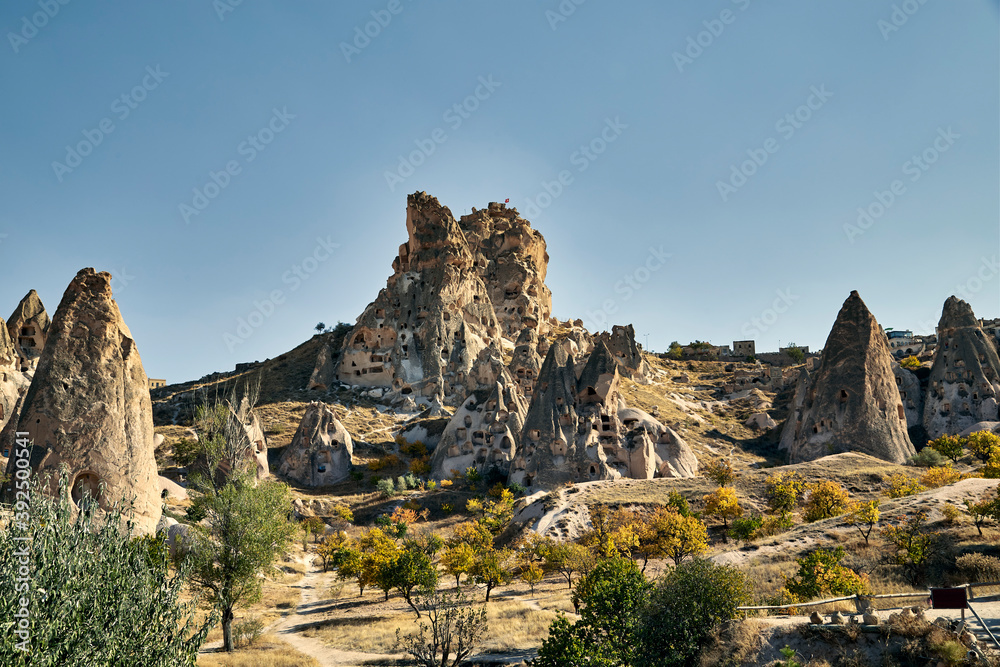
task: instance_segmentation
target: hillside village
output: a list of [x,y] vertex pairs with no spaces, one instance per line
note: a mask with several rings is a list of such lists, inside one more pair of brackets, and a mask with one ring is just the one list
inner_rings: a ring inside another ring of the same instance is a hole
[[[66,495],[73,512],[111,512],[116,503],[130,503],[129,529],[158,541],[176,568],[201,535],[211,536],[202,471],[218,490],[245,469],[249,485],[287,484],[288,542],[273,567],[260,570],[261,595],[232,610],[238,650],[225,652],[231,632],[213,624],[201,638],[197,665],[412,664],[404,638],[431,609],[429,588],[467,596],[469,609],[483,607],[488,625],[466,657],[475,664],[549,664],[554,639],[594,621],[582,581],[624,559],[645,579],[669,582],[688,562],[729,568],[748,582],[725,622],[709,625],[685,664],[772,665],[999,664],[990,633],[1000,633],[1000,413],[1000,322],[955,296],[946,299],[934,333],[884,327],[848,283],[841,311],[829,313],[830,335],[821,351],[792,344],[777,351],[758,351],[754,340],[676,343],[660,354],[645,350],[627,321],[599,333],[553,315],[558,299],[545,284],[550,247],[517,209],[497,202],[458,218],[431,194],[408,195],[398,255],[384,260],[391,273],[355,322],[320,329],[292,351],[181,383],[148,377],[105,272],[81,269],[51,316],[33,289],[0,325],[0,448],[10,504],[19,470],[67,476],[45,492]],[[928,609],[928,588],[968,586],[986,624],[955,610]],[[386,572],[408,558],[422,566],[423,579],[400,583]]]

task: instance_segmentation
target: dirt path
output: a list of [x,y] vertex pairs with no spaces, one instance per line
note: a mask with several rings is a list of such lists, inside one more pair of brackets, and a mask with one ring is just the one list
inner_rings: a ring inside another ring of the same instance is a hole
[[303,635],[303,631],[320,623],[322,618],[313,617],[326,602],[323,597],[323,572],[312,565],[311,556],[305,555],[301,561],[306,565],[305,575],[296,585],[301,591],[300,603],[293,612],[287,615],[275,624],[270,630],[297,650],[312,657],[324,667],[359,667],[373,660],[402,658],[402,655],[364,653],[338,650],[317,639]]

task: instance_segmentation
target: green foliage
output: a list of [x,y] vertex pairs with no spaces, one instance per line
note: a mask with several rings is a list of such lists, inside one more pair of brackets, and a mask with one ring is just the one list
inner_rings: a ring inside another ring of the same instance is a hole
[[865,594],[870,592],[870,585],[867,575],[861,575],[840,564],[845,555],[845,551],[841,546],[833,550],[817,549],[800,558],[795,558],[799,568],[795,577],[786,579],[784,588],[790,595],[791,599],[804,602],[827,595],[840,596],[856,594]]
[[746,543],[751,542],[759,537],[759,532],[763,524],[763,518],[758,515],[740,517],[733,519],[731,527],[728,532],[729,538]]
[[936,439],[929,442],[927,446],[954,462],[963,456],[964,452],[963,440],[958,437],[945,434]]
[[988,431],[979,431],[969,435],[965,440],[965,444],[981,462],[987,462],[995,456],[1000,456],[1000,437],[995,434]]
[[771,510],[776,513],[786,513],[794,510],[804,490],[804,479],[796,472],[780,472],[765,478],[765,496]]
[[667,358],[674,360],[681,360],[683,357],[683,348],[676,340],[670,343],[668,352],[666,354]]
[[396,488],[392,478],[386,478],[378,481],[376,485],[376,489],[382,497],[388,498],[396,495]]
[[886,555],[890,563],[900,566],[904,575],[914,586],[922,582],[926,565],[937,553],[939,542],[939,534],[928,527],[926,512],[917,512],[901,518],[897,524],[887,526],[882,529],[881,533],[890,549]]
[[437,591],[418,596],[418,614],[422,611],[427,620],[419,624],[417,633],[405,635],[398,629],[396,633],[397,649],[413,656],[417,663],[424,667],[458,667],[469,656],[486,634],[488,626],[485,606],[473,608],[460,592],[456,597]]
[[947,459],[940,452],[933,448],[925,446],[922,450],[908,460],[909,465],[920,467],[933,467],[943,465]]
[[294,524],[288,521],[291,499],[288,487],[282,483],[271,481],[257,482],[251,470],[231,470],[224,484],[218,485],[215,474],[192,477],[191,487],[203,494],[202,501],[206,514],[204,523],[192,527],[183,560],[192,568],[192,584],[206,593],[209,601],[221,611],[225,650],[232,651],[235,647],[232,635],[232,625],[235,607],[257,601],[261,592],[261,575],[272,569],[277,559],[285,553],[296,531]]
[[728,459],[721,459],[710,462],[704,469],[704,473],[718,485],[724,487],[732,485],[737,476]]
[[695,559],[668,571],[651,595],[638,634],[638,646],[633,664],[637,667],[680,667],[697,663],[697,657],[721,624],[737,616],[736,607],[751,604],[752,584],[746,574],[735,567],[715,564],[705,559]]
[[888,480],[888,487],[885,492],[886,496],[892,499],[897,499],[918,493],[925,490],[925,487],[917,480],[902,473],[894,473]]
[[847,491],[834,481],[824,481],[807,485],[809,496],[805,506],[805,521],[812,522],[834,517],[844,513],[850,505],[850,499]]
[[198,456],[201,452],[201,446],[197,441],[185,438],[174,444],[172,458],[176,465],[184,467],[190,466],[197,460]]
[[239,648],[253,647],[263,634],[265,626],[262,620],[254,615],[252,615],[233,625],[234,644]]
[[599,562],[578,584],[573,598],[581,616],[580,620],[572,624],[562,614],[550,627],[549,636],[543,643],[533,664],[542,667],[562,667],[566,665],[633,665],[639,647],[637,638],[643,610],[648,600],[649,592],[652,587],[631,559],[615,557]]
[[570,589],[573,585],[573,574],[591,571],[596,561],[592,552],[582,545],[574,543],[549,541],[539,548],[544,558],[546,569],[557,572],[565,578]]
[[688,517],[693,516],[686,498],[680,493],[676,491],[671,491],[668,493],[667,506],[673,508],[683,517]]
[[393,588],[400,592],[406,601],[420,619],[421,615],[419,607],[414,603],[412,595],[415,588],[429,593],[436,588],[438,579],[438,572],[429,555],[415,544],[411,543],[410,547],[403,550],[389,566],[389,577]]
[[[129,508],[111,505],[102,512],[79,512],[70,499],[65,470],[58,480],[20,480],[19,501],[27,491],[31,499],[22,513],[15,503],[16,515],[0,531],[0,663],[6,666],[81,667],[128,664],[167,667],[193,664],[208,632],[218,619],[214,615],[201,624],[196,622],[197,601],[180,602],[188,569],[171,570],[162,537],[134,536]],[[26,632],[19,637],[21,606],[27,607]],[[17,644],[27,639],[28,652],[17,649]],[[56,496],[48,495],[50,482],[59,491]]]
[[785,660],[781,662],[781,667],[802,667],[802,663],[795,660],[796,652],[795,650],[786,645],[786,646],[778,650],[785,659]]
[[479,483],[483,479],[481,474],[479,470],[475,467],[468,467],[465,472],[464,476],[466,481],[470,486],[474,486]]
[[793,343],[790,343],[788,348],[785,351],[788,357],[796,364],[804,362],[805,355],[803,351]]

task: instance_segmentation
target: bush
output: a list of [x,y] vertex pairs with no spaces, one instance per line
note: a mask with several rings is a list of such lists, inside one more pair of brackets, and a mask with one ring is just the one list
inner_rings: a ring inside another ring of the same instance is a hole
[[912,371],[920,368],[921,364],[919,360],[916,356],[912,355],[905,358],[900,361],[900,366],[908,370]]
[[944,466],[938,466],[930,468],[921,476],[920,483],[927,488],[936,488],[954,483],[962,479],[964,477],[952,468],[950,463]]
[[957,568],[967,583],[1000,581],[1000,558],[976,552],[959,556],[955,562]]
[[400,445],[400,452],[405,455],[415,458],[422,458],[428,455],[428,451],[427,446],[421,441],[417,440],[412,443],[408,443]]
[[929,442],[926,446],[938,452],[943,456],[950,459],[955,463],[964,453],[963,440],[957,437],[945,434],[936,439]]
[[784,589],[796,600],[805,602],[826,595],[840,596],[856,594],[865,594],[870,592],[870,585],[867,575],[860,575],[854,571],[840,564],[845,555],[845,551],[841,546],[833,550],[818,549],[801,558],[796,559],[799,569],[795,576],[786,580]]
[[426,458],[418,458],[420,459],[415,459],[410,463],[409,470],[411,475],[428,475],[431,471],[431,466],[429,462]]
[[390,477],[389,479],[382,479],[377,482],[376,487],[377,490],[382,496],[387,498],[396,495],[396,489],[393,481]]
[[251,647],[257,642],[264,632],[264,624],[262,620],[255,616],[249,616],[239,622],[233,624],[233,632],[235,645],[239,648]]
[[922,491],[926,490],[917,480],[902,473],[894,473],[888,480],[888,489],[884,492],[889,498],[896,499],[916,494]]
[[941,509],[942,514],[946,523],[950,525],[957,523],[962,515],[961,511],[958,507],[951,503],[946,502]]
[[173,452],[172,457],[176,465],[186,467],[192,465],[196,461],[202,450],[200,443],[196,441],[187,439],[182,439],[173,446]]
[[763,518],[758,515],[735,518],[732,522],[732,526],[728,532],[728,536],[734,539],[745,543],[753,541],[759,537],[759,532],[763,524]]
[[844,513],[849,507],[850,499],[847,491],[836,482],[825,481],[808,485],[809,497],[805,507],[805,520],[811,522],[834,517]]
[[791,512],[795,507],[804,489],[804,481],[800,475],[793,472],[777,473],[766,478],[765,483],[765,496],[769,505],[773,512],[779,513]]
[[947,460],[939,451],[930,447],[925,447],[918,453],[909,459],[907,463],[912,466],[921,467],[927,467],[927,468],[944,465]]
[[746,574],[737,568],[725,565],[717,565],[708,560],[697,559],[678,566],[667,573],[651,595],[638,634],[639,645],[636,652],[636,667],[679,667],[697,663],[697,657],[723,623],[736,617],[738,606],[751,604],[752,585]]
[[705,475],[711,479],[719,486],[731,486],[737,476],[728,459],[718,459],[720,460],[710,462],[704,469]]
[[969,435],[966,440],[966,445],[980,461],[987,463],[993,458],[1000,458],[1000,437],[988,431],[979,431]]
[[371,472],[379,472],[387,468],[397,466],[400,462],[398,457],[394,453],[368,462],[367,466]]

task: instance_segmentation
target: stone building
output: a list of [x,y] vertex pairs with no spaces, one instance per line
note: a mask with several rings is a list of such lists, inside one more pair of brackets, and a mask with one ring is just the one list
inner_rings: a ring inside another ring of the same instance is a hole
[[741,341],[733,341],[732,348],[732,355],[739,357],[752,357],[756,355],[755,344],[755,340],[743,340]]

